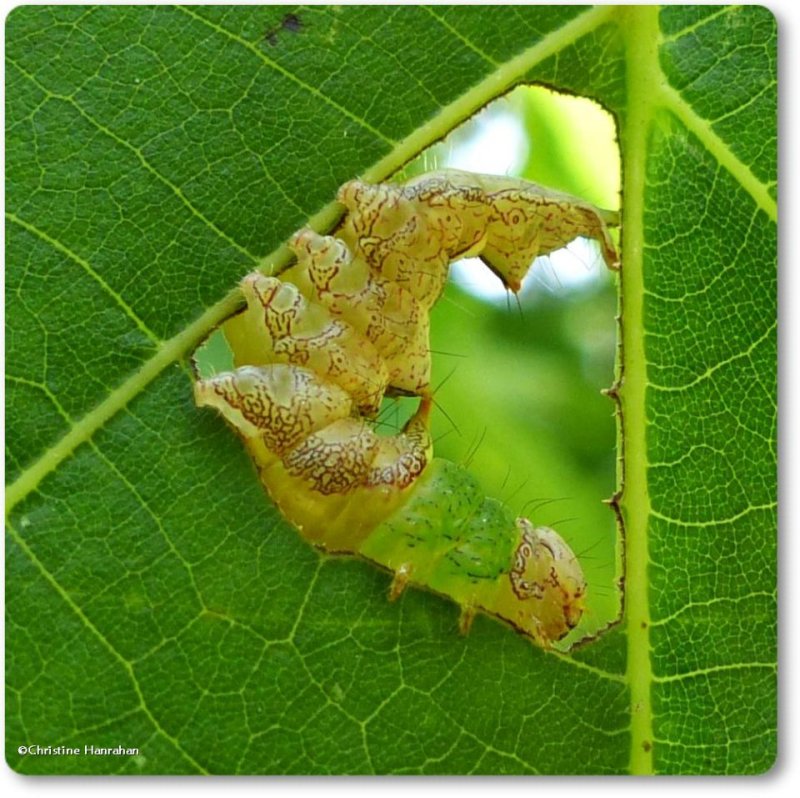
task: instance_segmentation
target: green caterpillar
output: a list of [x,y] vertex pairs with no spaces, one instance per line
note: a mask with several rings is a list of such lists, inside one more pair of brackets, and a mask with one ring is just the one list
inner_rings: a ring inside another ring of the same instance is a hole
[[[464,469],[433,456],[429,431],[430,393],[429,310],[442,292],[451,260],[479,255],[511,291],[517,291],[534,258],[560,248],[581,234],[598,240],[608,267],[618,268],[616,251],[606,228],[617,218],[578,199],[524,181],[445,170],[422,176],[403,185],[348,182],[338,194],[348,213],[335,238],[302,229],[289,241],[298,261],[278,278],[252,273],[241,283],[247,309],[224,325],[237,369],[195,382],[196,404],[215,407],[240,434],[273,501],[307,540],[328,551],[361,555],[394,573],[390,596],[395,599],[409,583],[451,597],[462,608],[461,629],[467,631],[476,610],[497,616],[546,648],[576,626],[583,612],[586,584],[578,560],[557,532],[514,517],[500,502],[483,496],[474,478]],[[378,436],[370,422],[386,394],[420,396],[419,409],[398,435]]]

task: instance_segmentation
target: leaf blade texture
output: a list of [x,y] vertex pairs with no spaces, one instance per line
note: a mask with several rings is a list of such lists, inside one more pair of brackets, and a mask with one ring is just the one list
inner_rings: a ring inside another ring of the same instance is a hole
[[[749,773],[767,770],[775,758],[776,22],[764,8],[317,7],[296,11],[300,24],[282,25],[282,7],[21,7],[7,19],[7,675],[7,760],[23,773]],[[626,619],[600,640],[565,657],[543,654],[490,620],[479,618],[467,639],[455,635],[456,609],[419,591],[389,605],[386,576],[358,561],[323,558],[301,541],[268,505],[238,443],[217,421],[193,408],[186,359],[194,345],[237,304],[231,288],[248,269],[288,262],[282,242],[303,224],[331,227],[335,189],[354,175],[381,180],[495,97],[526,80],[593,97],[618,116],[624,165],[622,429],[625,436]],[[136,757],[23,757],[16,748],[31,744],[139,746]]]

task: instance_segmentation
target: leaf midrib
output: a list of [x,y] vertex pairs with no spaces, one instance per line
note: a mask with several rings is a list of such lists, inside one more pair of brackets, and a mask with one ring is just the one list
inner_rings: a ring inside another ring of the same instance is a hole
[[649,630],[650,626],[648,560],[648,529],[650,514],[647,473],[648,469],[646,434],[647,422],[645,408],[647,373],[643,335],[644,311],[643,253],[645,244],[644,223],[644,193],[649,132],[655,112],[657,88],[663,78],[658,65],[659,28],[657,7],[632,7],[626,11],[627,17],[621,26],[625,36],[628,83],[628,115],[623,145],[624,181],[624,225],[621,279],[622,303],[622,388],[620,392],[624,447],[622,508],[625,524],[623,545],[625,554],[625,603],[627,619],[627,669],[631,706],[631,745],[629,767],[631,774],[653,774],[653,733],[651,696],[652,670]]
[[[670,112],[700,141],[720,166],[731,174],[772,222],[777,222],[777,205],[767,187],[715,132],[711,123],[701,117],[668,82],[660,64],[659,49],[664,42],[660,31],[658,6],[620,9],[620,28],[626,41],[626,66],[628,77],[628,113],[623,143],[624,183],[624,226],[622,263],[623,341],[622,436],[624,440],[624,494],[621,502],[626,525],[624,530],[627,650],[627,674],[631,703],[631,745],[629,767],[631,774],[654,774],[654,737],[651,689],[653,683],[667,681],[669,677],[657,677],[652,666],[650,634],[651,629],[648,531],[650,518],[661,516],[651,506],[648,488],[646,389],[656,387],[649,382],[644,347],[644,305],[646,294],[643,277],[644,227],[644,195],[649,135],[659,113]],[[706,379],[716,366],[696,379]],[[757,663],[761,667],[770,667],[771,663]]]

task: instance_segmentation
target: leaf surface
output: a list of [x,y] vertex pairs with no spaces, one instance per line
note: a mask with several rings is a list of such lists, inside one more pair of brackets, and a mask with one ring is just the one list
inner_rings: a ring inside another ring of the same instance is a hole
[[[7,19],[7,760],[20,773],[752,773],[769,769],[775,755],[776,21],[761,8],[315,7],[294,11],[300,24],[286,24],[287,8],[28,7],[17,8]],[[625,622],[570,657],[542,653],[491,620],[479,618],[467,639],[453,633],[458,609],[421,591],[387,603],[387,577],[363,562],[322,557],[290,530],[263,496],[240,444],[216,419],[192,405],[187,358],[194,345],[235,307],[237,278],[259,264],[281,267],[289,257],[281,242],[309,220],[321,230],[335,221],[334,190],[356,174],[382,179],[511,86],[528,80],[596,98],[618,116],[624,165],[622,429],[624,434]],[[134,757],[20,756],[19,745],[137,746]]]

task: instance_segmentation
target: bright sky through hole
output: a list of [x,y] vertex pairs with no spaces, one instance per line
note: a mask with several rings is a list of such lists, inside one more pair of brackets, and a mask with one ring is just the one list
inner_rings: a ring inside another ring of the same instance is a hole
[[[528,142],[525,129],[519,117],[506,111],[485,112],[476,122],[475,133],[462,143],[453,145],[443,152],[444,166],[478,173],[518,175],[528,156]],[[529,275],[524,289],[543,290],[555,293],[576,288],[598,279],[599,250],[594,243],[585,239],[576,239],[566,248],[539,259]],[[507,292],[499,279],[476,257],[454,263],[451,268],[451,279],[464,290],[487,301],[507,303]]]

